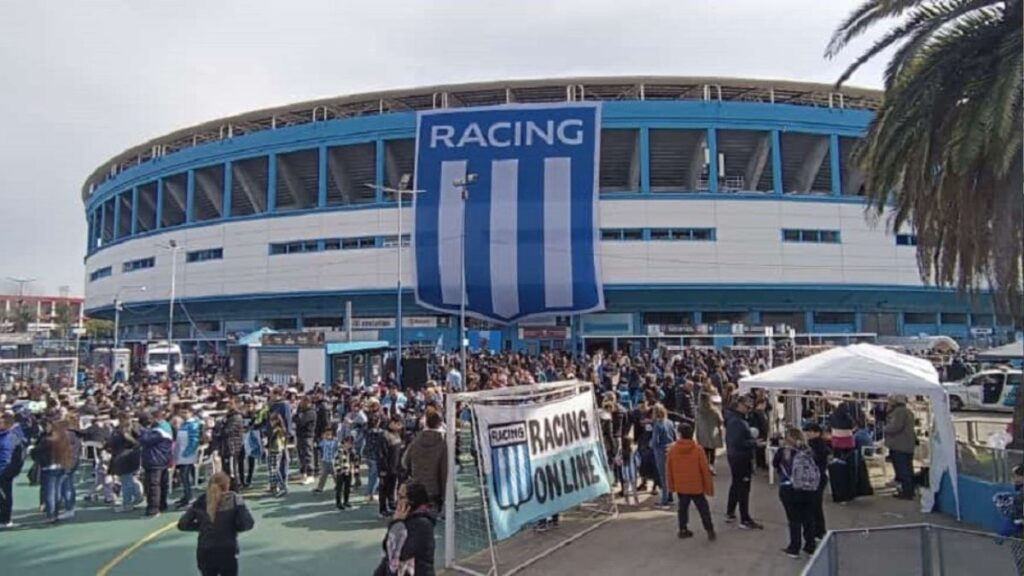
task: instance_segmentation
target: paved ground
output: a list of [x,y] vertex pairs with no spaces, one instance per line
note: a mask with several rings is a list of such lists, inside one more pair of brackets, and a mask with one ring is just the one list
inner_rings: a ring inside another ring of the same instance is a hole
[[[676,573],[683,567],[693,574],[734,574],[798,575],[806,559],[797,562],[779,553],[786,537],[784,515],[774,487],[768,486],[764,474],[755,480],[752,509],[755,516],[767,526],[763,532],[742,531],[722,522],[729,480],[727,467],[720,461],[712,509],[719,532],[718,542],[708,543],[700,530],[693,540],[679,541],[675,534],[675,513],[652,510],[649,506],[622,507],[620,517],[528,568],[527,574],[571,573],[578,574]],[[0,559],[4,569],[19,574],[30,571],[33,576],[63,576],[67,574],[105,574],[102,569],[112,565],[108,574],[164,576],[194,573],[195,535],[167,528],[179,518],[177,512],[146,520],[139,514],[113,514],[108,507],[81,503],[75,520],[55,526],[46,525],[37,507],[39,489],[26,485],[23,475],[16,489],[16,530],[0,533]],[[292,486],[292,494],[284,500],[261,497],[257,491],[247,497],[257,522],[256,529],[242,537],[242,574],[260,576],[347,574],[370,574],[379,560],[384,522],[376,517],[376,505],[366,505],[362,495],[353,500],[362,507],[341,513],[333,508],[333,494],[312,495],[306,486]],[[927,522],[955,525],[944,516],[919,514],[917,504],[878,495],[843,506],[827,504],[826,514],[831,528],[844,528]],[[529,533],[520,536],[526,549],[537,547],[536,539],[558,537]],[[443,544],[438,527],[438,555],[440,559]],[[694,514],[691,528],[697,529]]]
[[[701,533],[691,541],[680,541],[675,536],[675,513],[652,510],[645,504],[638,508],[624,507],[619,518],[532,566],[526,574],[579,573],[589,574],[670,573],[685,565],[696,574],[752,573],[775,575],[798,574],[804,562],[785,558],[779,551],[784,543],[784,516],[773,487],[768,486],[764,477],[758,479],[753,492],[753,514],[767,525],[764,532],[743,531],[722,522],[728,473],[723,465],[716,483],[719,495],[711,504],[720,535],[718,542],[708,543]],[[331,494],[312,495],[307,487],[295,486],[287,500],[249,497],[258,528],[243,537],[241,561],[244,575],[275,575],[370,574],[378,559],[383,522],[375,517],[376,507],[365,506],[348,512],[335,512]],[[37,490],[22,484],[17,491],[16,521],[23,527],[0,535],[0,557],[15,574],[29,569],[34,576],[96,573],[134,544],[177,520],[177,514],[167,514],[155,519],[112,513],[108,508],[82,504],[75,520],[52,527],[41,523],[41,514],[31,509],[37,498]],[[178,532],[173,528],[160,533],[122,559],[108,573],[112,575],[154,575],[189,574],[193,569],[195,535]],[[846,506],[828,505],[827,514],[831,526],[840,528],[928,521],[953,524],[944,517],[917,513],[917,505],[880,496],[860,500]],[[526,534],[527,539],[546,538],[542,535]]]

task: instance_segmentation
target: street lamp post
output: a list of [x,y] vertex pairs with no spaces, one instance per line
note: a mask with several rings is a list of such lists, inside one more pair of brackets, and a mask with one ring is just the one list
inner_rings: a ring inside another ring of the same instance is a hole
[[119,345],[119,336],[120,314],[122,307],[121,293],[127,290],[136,290],[144,292],[147,288],[144,286],[124,286],[117,290],[114,300],[114,309],[115,313],[114,320],[114,337],[113,348],[117,349]]
[[397,237],[397,269],[396,292],[396,322],[397,340],[396,383],[401,390],[402,386],[403,376],[402,364],[404,340],[403,327],[402,283],[403,265],[403,239],[404,233],[402,211],[404,194],[414,195],[422,191],[410,189],[411,175],[407,173],[402,175],[397,188],[393,188],[375,184],[366,184],[366,186],[384,193],[389,193],[395,196],[397,207],[398,232]]
[[466,211],[469,195],[469,186],[475,183],[477,179],[477,174],[468,172],[464,178],[453,181],[453,185],[461,189],[463,204],[462,227],[460,254],[460,333],[460,344],[461,372],[464,385],[468,381],[466,315],[466,302],[467,298],[465,253],[466,243]]

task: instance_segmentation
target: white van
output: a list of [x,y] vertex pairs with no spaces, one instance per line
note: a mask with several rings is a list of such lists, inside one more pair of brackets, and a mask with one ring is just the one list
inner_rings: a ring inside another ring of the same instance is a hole
[[163,341],[150,344],[147,348],[145,356],[145,361],[147,374],[151,376],[165,376],[170,365],[173,374],[180,375],[184,373],[184,366],[180,346]]

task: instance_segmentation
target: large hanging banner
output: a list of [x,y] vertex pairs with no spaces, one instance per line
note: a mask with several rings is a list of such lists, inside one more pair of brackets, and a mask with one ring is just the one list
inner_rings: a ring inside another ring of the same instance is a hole
[[595,416],[593,392],[589,392],[569,398],[550,402],[500,406],[475,404],[474,409],[479,434],[491,522],[496,538],[503,539],[512,536],[524,526],[611,492],[598,422]]
[[504,324],[533,317],[598,311],[604,308],[599,260],[598,189],[600,110],[598,103],[522,105],[422,111],[417,118],[414,245],[416,269],[416,299],[421,306],[449,313],[458,313],[463,300],[463,271],[465,276],[465,304],[468,315]]

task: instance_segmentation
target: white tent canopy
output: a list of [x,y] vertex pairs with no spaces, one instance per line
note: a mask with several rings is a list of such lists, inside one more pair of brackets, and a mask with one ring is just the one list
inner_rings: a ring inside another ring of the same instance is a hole
[[1024,342],[1018,341],[994,348],[978,353],[977,357],[982,360],[997,360],[1019,358],[1024,357]]
[[792,363],[740,380],[741,391],[752,388],[783,390],[860,393],[865,394],[924,396],[932,402],[933,426],[930,436],[931,444],[930,482],[931,490],[922,494],[922,510],[931,512],[944,472],[949,474],[959,514],[958,482],[956,464],[955,432],[945,389],[941,385],[936,371],[929,361],[870,344],[855,344],[822,352]]

